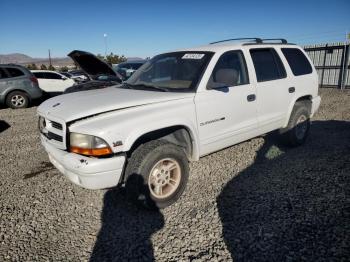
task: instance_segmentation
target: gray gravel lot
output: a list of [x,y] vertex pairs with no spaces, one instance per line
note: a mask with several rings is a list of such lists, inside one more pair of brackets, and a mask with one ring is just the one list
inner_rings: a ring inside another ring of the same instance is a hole
[[321,89],[322,105],[313,120],[311,136],[304,146],[292,149],[282,147],[273,135],[256,138],[208,156],[191,165],[191,176],[184,196],[174,205],[160,212],[152,212],[138,209],[126,202],[122,189],[94,191],[86,190],[72,184],[53,168],[39,142],[35,107],[23,110],[0,109],[0,261],[48,261],[58,260],[87,261],[121,261],[148,260],[167,261],[299,261],[350,261],[350,90]]

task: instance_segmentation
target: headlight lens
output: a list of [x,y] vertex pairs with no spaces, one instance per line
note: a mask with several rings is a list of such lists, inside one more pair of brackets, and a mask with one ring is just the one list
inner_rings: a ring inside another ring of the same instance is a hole
[[77,133],[70,133],[70,152],[90,156],[102,156],[112,154],[112,151],[107,143],[102,139],[94,136]]
[[46,122],[44,117],[40,116],[39,115],[38,126],[41,133],[45,128],[46,126]]

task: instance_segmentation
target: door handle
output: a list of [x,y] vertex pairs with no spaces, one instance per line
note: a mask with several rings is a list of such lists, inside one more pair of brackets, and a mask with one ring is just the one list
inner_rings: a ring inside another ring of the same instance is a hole
[[289,87],[288,91],[290,92],[288,93],[294,93],[295,91],[295,87]]
[[255,101],[256,97],[256,95],[255,94],[251,94],[247,96],[247,101],[250,102]]

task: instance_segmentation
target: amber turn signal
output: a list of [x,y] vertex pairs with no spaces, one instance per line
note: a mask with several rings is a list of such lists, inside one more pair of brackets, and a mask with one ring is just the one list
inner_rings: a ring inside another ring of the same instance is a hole
[[85,148],[81,148],[72,146],[71,148],[70,146],[70,152],[79,154],[89,156],[101,156],[108,155],[112,154],[112,150],[108,147],[92,149]]

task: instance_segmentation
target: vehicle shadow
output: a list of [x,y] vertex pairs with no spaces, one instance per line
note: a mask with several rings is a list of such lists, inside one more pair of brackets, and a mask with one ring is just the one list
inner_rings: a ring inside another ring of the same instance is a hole
[[217,198],[217,205],[223,228],[223,237],[227,247],[234,261],[337,261],[350,259],[350,208],[349,204],[350,170],[350,122],[342,121],[313,121],[311,129],[311,135],[304,146],[292,149],[281,146],[275,136],[271,135],[266,136],[264,144],[258,152],[255,162],[226,184]]
[[125,193],[123,188],[115,188],[107,191],[104,197],[104,204],[101,217],[102,221],[102,225],[95,244],[93,250],[90,261],[154,261],[153,246],[150,237],[156,232],[164,226],[164,218],[160,211],[155,209],[148,210],[129,203],[126,198]]
[[6,130],[11,127],[6,121],[2,120],[0,120],[0,133]]

